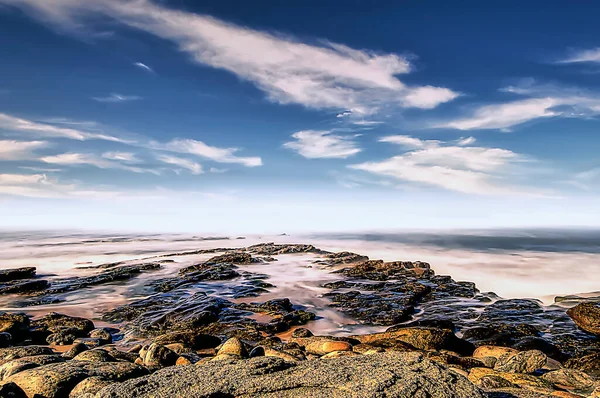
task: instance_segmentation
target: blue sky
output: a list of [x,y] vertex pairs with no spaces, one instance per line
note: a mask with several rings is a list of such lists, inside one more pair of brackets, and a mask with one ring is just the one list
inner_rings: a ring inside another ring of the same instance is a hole
[[589,3],[574,8],[564,1],[503,2],[502,7],[469,0],[447,6],[447,2],[337,1],[242,1],[58,0],[0,0],[0,215],[6,227],[255,232],[269,231],[524,226],[597,226],[600,221],[597,202],[600,191],[600,120],[600,5]]

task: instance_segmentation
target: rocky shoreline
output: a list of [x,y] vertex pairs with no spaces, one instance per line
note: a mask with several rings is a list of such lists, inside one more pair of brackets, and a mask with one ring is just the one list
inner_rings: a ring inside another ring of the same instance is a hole
[[[36,275],[35,267],[0,270],[0,295],[10,295],[12,306],[28,308],[69,301],[69,293],[150,274],[183,256],[212,255],[211,259],[181,267],[176,275],[147,280],[148,296],[110,309],[97,321],[53,312],[34,317],[15,311],[0,313],[0,397],[239,397],[243,396],[294,397],[600,397],[600,304],[573,296],[556,300],[573,304],[570,309],[558,305],[546,307],[536,300],[522,299],[504,300],[492,293],[481,293],[474,284],[435,274],[428,263],[400,261],[387,262],[348,252],[329,253],[311,245],[265,243],[242,248],[219,248],[173,253],[143,259],[136,263],[114,263],[85,267],[86,276],[48,278]],[[315,255],[312,266],[322,268],[339,278],[323,284],[328,307],[359,324],[377,327],[380,332],[349,335],[314,335],[310,326],[320,315],[286,297],[259,300],[275,287],[264,272],[282,256]],[[227,286],[226,295],[210,288],[214,285]]]

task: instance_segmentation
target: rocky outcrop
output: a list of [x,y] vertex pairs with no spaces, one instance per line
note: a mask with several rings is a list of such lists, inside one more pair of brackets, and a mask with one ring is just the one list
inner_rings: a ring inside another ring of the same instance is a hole
[[35,277],[36,273],[36,267],[21,267],[23,268],[5,269],[0,270],[0,282],[4,282],[11,281],[19,279],[27,279]]
[[483,393],[466,379],[416,353],[385,353],[371,355],[334,358],[322,361],[286,362],[279,358],[268,357],[254,358],[244,361],[238,361],[229,359],[200,365],[169,368],[145,377],[106,387],[97,394],[95,398],[128,398],[168,396],[193,397],[225,397],[248,396],[277,397],[370,397],[391,396],[401,398],[423,397],[454,398],[484,398]]

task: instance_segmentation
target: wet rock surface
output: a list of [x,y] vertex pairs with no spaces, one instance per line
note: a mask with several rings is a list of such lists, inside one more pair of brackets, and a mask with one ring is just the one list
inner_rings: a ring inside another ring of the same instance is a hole
[[[598,304],[570,297],[551,307],[530,299],[502,299],[492,293],[482,293],[471,283],[436,274],[426,262],[372,260],[353,252],[329,253],[311,245],[266,243],[243,248],[198,250],[163,255],[136,262],[116,262],[82,267],[82,272],[94,274],[69,278],[35,277],[35,269],[9,270],[0,274],[0,289],[23,296],[14,302],[34,306],[69,300],[69,292],[126,279],[168,266],[174,271],[149,278],[144,284],[144,296],[104,312],[101,320],[117,327],[98,327],[90,320],[54,312],[35,317],[15,312],[0,312],[0,381],[0,396],[57,397],[251,396],[360,396],[485,397],[592,396],[600,387],[600,346],[596,328]],[[325,269],[332,276],[322,286],[321,300],[303,306],[286,297],[273,297],[268,267],[276,265],[277,256],[297,255],[310,267]],[[322,311],[334,311],[359,326],[378,331],[341,336],[315,335],[309,330]],[[199,259],[193,257],[177,268],[180,256],[206,256]],[[573,302],[573,308],[567,312],[564,302]]]

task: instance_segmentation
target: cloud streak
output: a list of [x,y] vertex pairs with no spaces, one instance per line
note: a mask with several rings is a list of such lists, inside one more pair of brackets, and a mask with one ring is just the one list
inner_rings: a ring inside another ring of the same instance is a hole
[[38,149],[48,147],[50,144],[46,141],[26,141],[4,140],[0,140],[0,160],[3,161],[26,160],[35,157],[34,151]]
[[110,95],[103,97],[92,97],[92,99],[98,102],[113,103],[127,102],[141,100],[142,98],[143,97],[132,95],[124,95],[116,93],[111,93]]
[[[87,15],[102,15],[110,17],[125,25],[141,30],[173,42],[196,63],[226,70],[243,79],[251,82],[266,93],[268,100],[283,104],[300,104],[310,108],[322,109],[327,108],[351,110],[356,115],[374,114],[386,106],[430,109],[456,98],[459,94],[448,88],[429,86],[408,86],[395,76],[411,72],[411,66],[407,58],[396,54],[381,54],[365,50],[359,50],[340,44],[323,41],[318,45],[305,43],[295,39],[239,26],[207,16],[171,9],[149,0],[128,1],[114,0],[97,0],[93,2],[84,2],[77,0],[54,0],[50,6],[46,0],[0,0],[0,4],[8,4],[22,9],[63,29],[76,30],[82,26],[81,21]],[[144,64],[136,63],[138,67],[144,68]]]
[[196,175],[204,173],[202,165],[192,160],[173,156],[165,155],[160,155],[156,158],[161,162],[180,167],[189,170],[192,174]]
[[156,142],[151,143],[151,147],[155,149],[187,154],[189,154],[221,163],[236,163],[248,167],[255,167],[263,165],[261,157],[246,157],[235,155],[241,150],[238,148],[222,148],[208,145],[201,141],[190,139],[175,139],[165,144]]

